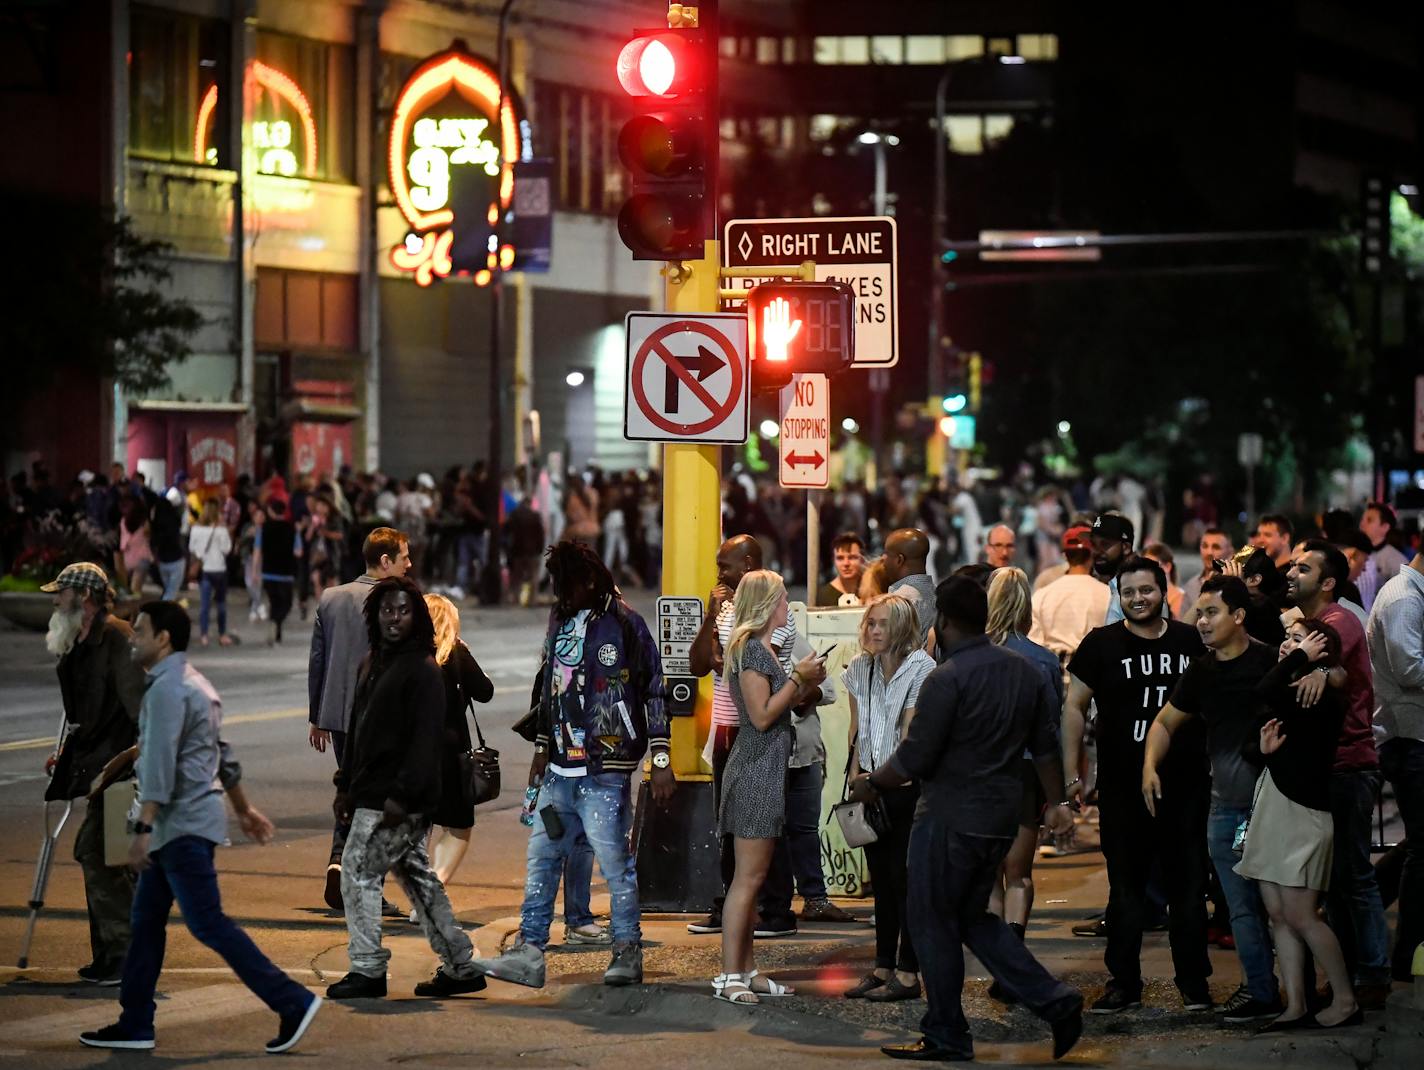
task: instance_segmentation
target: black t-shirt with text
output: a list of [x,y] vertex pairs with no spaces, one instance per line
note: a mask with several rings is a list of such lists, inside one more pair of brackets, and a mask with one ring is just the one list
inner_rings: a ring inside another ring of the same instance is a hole
[[1212,777],[1212,799],[1223,805],[1240,809],[1250,809],[1259,769],[1244,756],[1243,749],[1249,739],[1256,737],[1261,722],[1258,684],[1277,664],[1277,651],[1253,639],[1243,653],[1228,661],[1219,661],[1213,651],[1194,661],[1171,698],[1172,705],[1206,724]]
[[[1146,734],[1158,712],[1166,705],[1192,660],[1205,652],[1195,627],[1176,621],[1166,621],[1166,630],[1158,639],[1146,639],[1133,634],[1124,621],[1093,629],[1083,640],[1068,665],[1070,673],[1092,689],[1097,711],[1097,737],[1100,792],[1140,792]],[[1164,780],[1204,779],[1206,775],[1206,733],[1199,721],[1192,722],[1175,736],[1167,759],[1160,771]]]

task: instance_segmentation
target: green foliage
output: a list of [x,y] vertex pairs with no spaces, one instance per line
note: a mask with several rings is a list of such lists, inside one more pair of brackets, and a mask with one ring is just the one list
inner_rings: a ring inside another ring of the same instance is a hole
[[0,353],[5,353],[8,385],[22,401],[76,370],[115,380],[126,392],[143,393],[166,384],[170,366],[188,357],[192,335],[203,325],[203,318],[190,302],[168,296],[163,290],[173,277],[168,258],[171,246],[138,235],[127,218],[113,220],[99,205],[64,202],[25,191],[8,191],[6,202],[15,218],[34,226],[24,245],[0,262],[0,283],[6,296],[7,314],[0,319]]
[[1424,277],[1424,218],[1413,213],[1407,199],[1396,191],[1391,197],[1391,256],[1410,280]]

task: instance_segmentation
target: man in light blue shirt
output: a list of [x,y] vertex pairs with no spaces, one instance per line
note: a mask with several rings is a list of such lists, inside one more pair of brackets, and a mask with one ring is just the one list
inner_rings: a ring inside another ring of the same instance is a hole
[[163,962],[167,922],[175,899],[193,936],[219,954],[257,996],[279,1015],[279,1033],[264,1049],[275,1054],[295,1047],[314,1017],[322,1001],[275,967],[222,909],[213,860],[216,846],[226,840],[226,821],[218,775],[220,753],[218,715],[204,690],[184,671],[191,625],[185,610],[175,602],[147,602],[138,613],[133,639],[134,657],[147,674],[148,684],[139,713],[139,820],[134,823],[129,865],[140,874],[133,902],[131,943],[124,964],[120,993],[121,1015],[116,1024],[81,1034],[80,1041],[90,1047],[147,1050],[154,1049],[154,994]]

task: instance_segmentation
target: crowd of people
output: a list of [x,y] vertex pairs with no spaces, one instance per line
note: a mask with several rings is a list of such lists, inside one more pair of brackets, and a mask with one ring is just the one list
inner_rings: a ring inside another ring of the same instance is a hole
[[[806,919],[854,920],[828,897],[819,855],[820,792],[828,770],[818,711],[845,689],[851,710],[845,794],[863,827],[877,923],[874,967],[845,998],[928,1001],[919,1042],[884,1048],[894,1058],[972,1058],[973,1040],[960,1006],[966,945],[993,974],[995,997],[1027,1006],[1051,1025],[1055,1058],[1075,1045],[1086,1012],[1119,1015],[1142,1004],[1141,935],[1165,914],[1183,1007],[1274,1030],[1348,1027],[1408,970],[1424,931],[1424,666],[1424,554],[1407,555],[1388,506],[1325,514],[1305,533],[1280,514],[1263,516],[1240,552],[1218,525],[1199,523],[1202,575],[1179,587],[1170,551],[1121,510],[1080,514],[1054,497],[1054,554],[1033,551],[1031,572],[1016,565],[1022,531],[999,523],[971,541],[963,528],[849,526],[827,540],[835,572],[810,601],[862,609],[857,655],[834,679],[789,616],[786,577],[768,565],[774,548],[731,525],[690,660],[694,675],[714,675],[711,763],[725,895],[688,930],[722,937],[715,998],[748,1006],[792,991],[756,968],[753,939],[795,932],[794,893]],[[272,825],[245,799],[239,763],[221,738],[221,697],[186,659],[193,624],[175,596],[189,575],[201,585],[197,642],[207,640],[213,608],[221,643],[230,557],[252,548],[241,579],[260,585],[274,640],[293,602],[314,613],[308,680],[311,748],[334,755],[333,837],[324,898],[346,918],[350,971],[325,992],[332,1000],[385,996],[384,880],[396,877],[441,966],[415,993],[433,998],[481,990],[489,977],[539,987],[561,884],[567,940],[610,946],[607,985],[643,981],[631,783],[647,758],[654,805],[676,792],[659,646],[620,590],[620,567],[638,572],[634,545],[653,546],[635,489],[571,485],[550,547],[550,488],[510,499],[506,530],[526,507],[540,524],[510,557],[530,586],[547,582],[552,603],[528,715],[516,728],[533,746],[524,816],[531,832],[519,935],[499,956],[481,959],[455,920],[445,888],[468,844],[480,785],[467,715],[493,688],[460,636],[458,594],[427,577],[474,581],[490,528],[462,527],[442,542],[438,527],[370,525],[352,554],[346,519],[399,518],[412,495],[420,518],[483,503],[479,467],[446,476],[450,488],[357,478],[352,487],[271,481],[199,503],[183,476],[160,493],[121,473],[71,496],[78,525],[121,527],[116,556],[70,564],[48,586],[57,601],[48,638],[72,732],[57,758],[52,797],[92,799],[75,850],[84,872],[94,958],[81,977],[122,987],[120,1021],[80,1038],[95,1047],[151,1048],[164,925],[176,899],[187,923],[279,1016],[272,1052],[296,1045],[321,1001],[280,973],[220,909],[212,852],[225,839],[224,793],[251,837],[270,837]],[[1091,1002],[1047,972],[1029,950],[1034,849],[1072,850],[1073,809],[1095,809],[1110,888],[1104,916],[1089,932],[1106,937],[1107,986]],[[97,798],[136,767],[139,805],[129,868],[105,865]],[[1394,858],[1372,866],[1370,821],[1385,778],[1410,836]],[[1240,988],[1218,1006],[1207,986],[1210,941],[1236,950]],[[139,593],[156,570],[162,596],[141,603],[132,628],[113,613],[116,586]],[[609,887],[611,923],[605,931],[586,909],[594,859]],[[1401,904],[1392,952],[1385,899]],[[125,556],[142,530],[153,558]],[[623,502],[610,540],[608,498]]]

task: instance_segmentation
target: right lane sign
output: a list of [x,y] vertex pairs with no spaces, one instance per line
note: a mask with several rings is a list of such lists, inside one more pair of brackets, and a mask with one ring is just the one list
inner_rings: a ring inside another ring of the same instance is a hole
[[819,374],[797,374],[781,392],[780,451],[780,486],[790,488],[820,489],[829,486],[829,393],[827,376]]
[[[855,298],[855,343],[853,368],[889,368],[898,362],[897,270],[897,227],[893,217],[815,217],[727,221],[721,250],[727,267],[790,266],[810,259],[816,263],[816,280],[844,282],[852,288]],[[771,278],[727,279],[730,288],[749,289]]]

